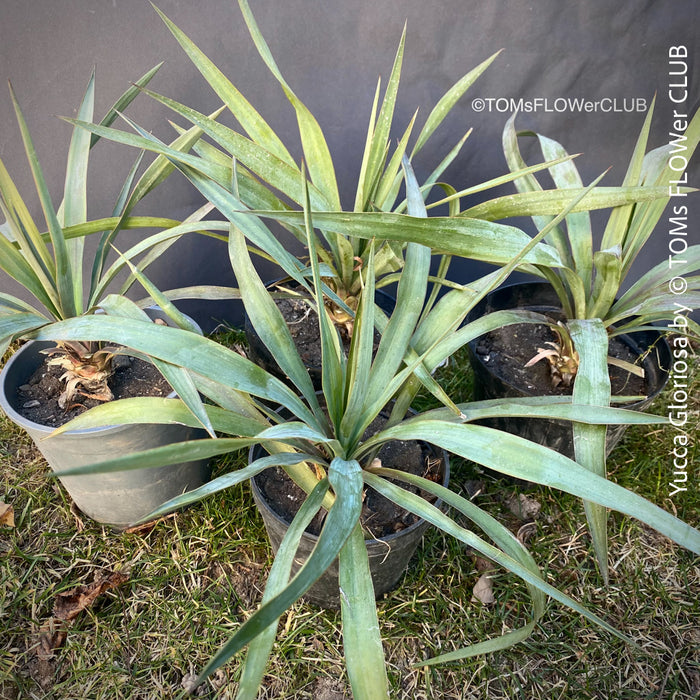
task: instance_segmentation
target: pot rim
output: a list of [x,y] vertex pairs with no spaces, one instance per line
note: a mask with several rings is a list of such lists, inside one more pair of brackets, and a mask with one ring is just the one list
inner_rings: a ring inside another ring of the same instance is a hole
[[[45,347],[51,346],[53,342],[49,340],[43,341],[29,340],[20,347],[8,360],[0,372],[0,407],[13,422],[22,428],[44,434],[47,438],[58,428],[35,422],[26,418],[16,410],[9,400],[5,388],[8,377],[15,362],[20,358],[22,353],[40,346]],[[59,437],[97,436],[101,433],[121,431],[130,428],[132,424],[122,424],[118,423],[112,425],[78,429],[63,432]],[[161,309],[156,305],[144,308],[146,312],[152,311],[155,317]],[[177,392],[173,391],[165,398],[177,398]],[[191,319],[190,320],[199,328],[198,324]],[[98,309],[96,313],[105,313]]]
[[[638,341],[635,337],[643,334],[647,336],[652,334],[656,336],[655,342],[661,350],[661,354],[665,356],[670,368],[671,350],[663,331],[667,329],[661,325],[655,330],[647,330],[636,333],[624,333],[616,336],[640,356],[644,355],[645,350],[640,350]],[[488,299],[498,294],[506,294],[511,290],[519,288],[544,289],[553,291],[553,287],[548,282],[540,280],[529,280],[520,282],[512,282],[501,286],[485,295],[470,312],[468,318],[480,307],[486,305]],[[664,389],[669,379],[669,369],[661,364],[658,351],[650,354],[649,359],[656,367],[662,378],[658,385],[643,400],[619,406],[633,411],[636,407],[643,407],[656,398]],[[475,349],[482,335],[467,343],[472,361],[476,361],[485,371],[494,374]],[[495,375],[502,383],[527,396],[540,396],[536,392],[532,392],[512,383],[499,375]],[[533,306],[549,307],[549,304],[533,304]],[[560,308],[557,301],[550,308]]]
[[[384,545],[389,544],[396,539],[406,535],[425,525],[428,521],[423,518],[419,518],[416,522],[404,529],[379,538],[365,539],[365,546],[375,543]],[[256,482],[256,477],[254,476],[249,479],[251,484],[251,488],[258,497],[261,503],[264,503],[269,513],[281,524],[288,528],[292,524],[277,513],[271,506],[269,501],[264,495]],[[450,473],[449,454],[444,450],[439,450],[442,454],[443,458],[443,471],[442,486],[447,487],[449,481]],[[256,450],[260,450],[264,449],[259,443],[250,447],[249,452],[249,464],[252,460],[253,454]],[[303,537],[307,538],[314,542],[318,540],[319,536],[304,531]],[[439,497],[435,502],[430,504],[438,508],[442,506],[443,500]],[[428,443],[424,443],[438,452],[438,448]]]

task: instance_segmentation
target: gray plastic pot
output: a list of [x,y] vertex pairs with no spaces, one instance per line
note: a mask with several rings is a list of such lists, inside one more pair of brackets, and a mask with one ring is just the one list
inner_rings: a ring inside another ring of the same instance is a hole
[[[668,379],[668,370],[671,365],[671,354],[669,346],[660,331],[649,330],[618,336],[637,356],[643,357],[642,363],[648,388],[647,396],[639,401],[624,406],[628,410],[644,411],[663,389]],[[525,282],[504,286],[488,294],[468,315],[467,322],[492,312],[505,309],[527,309],[540,313],[561,312],[561,307],[553,288],[547,282]],[[553,449],[574,459],[573,430],[570,422],[533,418],[508,417],[481,421],[486,425],[520,436]],[[537,396],[536,392],[524,386],[514,384],[499,376],[477,351],[478,338],[468,344],[470,362],[474,373],[474,396],[475,400]],[[608,426],[606,438],[606,451],[608,455],[619,442],[627,429],[626,425]]]
[[[376,599],[392,589],[403,575],[425,532],[430,523],[422,519],[405,529],[382,538],[365,540]],[[340,602],[338,559],[333,563],[304,596],[305,600],[325,609],[339,609]],[[254,500],[263,518],[264,524],[274,552],[276,553],[288,529],[289,523],[272,508],[253,477],[251,485]],[[305,532],[302,536],[292,567],[292,576],[296,573],[306,561],[317,543],[319,537]],[[442,451],[443,473],[442,485],[447,486],[449,479],[449,461],[447,453]],[[250,462],[266,453],[257,445],[250,449]],[[440,509],[443,502],[439,499],[434,505]]]
[[[10,419],[28,433],[79,509],[93,520],[121,529],[145,516],[164,502],[184,492],[199,487],[210,479],[211,471],[207,460],[175,464],[155,468],[89,475],[60,477],[61,470],[96,463],[112,457],[202,437],[205,431],[181,425],[161,425],[151,424],[121,425],[70,431],[53,437],[49,437],[55,428],[29,421],[18,412],[20,400],[17,389],[24,384],[46,358],[39,351],[53,345],[50,341],[32,341],[21,347],[7,363],[0,374],[0,406]],[[148,310],[151,317],[160,316],[159,310]]]

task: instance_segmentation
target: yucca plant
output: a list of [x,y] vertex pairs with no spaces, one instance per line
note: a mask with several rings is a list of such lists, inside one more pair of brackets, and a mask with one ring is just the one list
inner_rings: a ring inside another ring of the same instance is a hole
[[[172,172],[173,166],[164,158],[157,158],[136,181],[142,153],[133,165],[117,197],[112,217],[89,221],[87,212],[88,192],[87,168],[91,149],[101,138],[74,127],[68,154],[62,203],[54,208],[24,116],[11,85],[10,90],[23,143],[45,220],[44,226],[35,222],[4,164],[0,161],[0,208],[6,221],[0,228],[0,269],[18,282],[34,301],[30,302],[6,293],[0,293],[0,354],[4,352],[13,340],[24,337],[27,332],[58,321],[94,311],[122,270],[128,270],[137,261],[142,271],[182,235],[198,229],[197,221],[210,207],[203,208],[184,223],[169,218],[130,215],[137,203]],[[58,347],[52,354],[65,370],[66,398],[90,375],[108,373],[111,354],[86,341]],[[109,126],[159,70],[157,66],[142,77],[119,98],[100,123]],[[108,261],[118,234],[122,229],[159,229],[158,233],[147,235],[113,262]],[[93,72],[78,111],[81,119],[92,120],[95,90],[95,77]],[[202,136],[199,129],[193,128],[173,141],[171,147],[187,149]],[[99,234],[99,241],[93,257],[89,259],[85,252],[85,236]],[[130,274],[119,286],[119,294],[125,294],[136,279]],[[105,401],[109,395],[103,386],[90,392]],[[170,305],[166,310],[180,323],[187,323]],[[90,272],[88,287],[84,286],[84,271]]]
[[[296,115],[315,226],[313,248],[321,266],[325,303],[339,327],[351,325],[372,241],[377,287],[395,282],[403,263],[408,241],[430,246],[435,254],[443,255],[436,282],[444,283],[452,254],[501,265],[507,263],[526,245],[528,238],[516,227],[494,222],[499,216],[418,218],[406,216],[406,200],[401,195],[401,158],[407,154],[414,163],[436,130],[472,84],[496,58],[496,53],[459,79],[434,105],[411,147],[415,116],[392,147],[391,138],[405,43],[404,30],[382,100],[378,83],[370,117],[352,208],[342,205],[336,177],[338,166],[334,161],[319,123],[284,78],[246,0],[238,2],[257,50],[289,101]],[[136,134],[70,119],[93,133],[138,148],[153,151],[170,159],[229,222],[239,222],[247,209],[265,213],[287,228],[305,247],[306,255],[299,259],[282,246],[275,234],[261,222],[243,227],[254,253],[276,263],[311,299],[309,249],[303,223],[303,195],[301,167],[290,155],[291,146],[286,145],[228,77],[161,11],[157,10],[176,40],[240,126],[240,132],[170,98],[143,90],[210,137],[194,146],[197,155],[180,153],[155,139],[147,130],[129,121]],[[441,187],[445,196],[431,206],[444,205],[455,215],[460,198],[482,192],[566,160],[569,156],[522,169],[457,192],[453,186],[439,181],[447,167],[455,161],[470,132],[466,133],[432,170],[421,187],[425,199],[434,187]],[[660,196],[658,191],[633,189],[592,189],[587,196],[585,208],[601,208]],[[554,267],[564,263],[552,246],[542,245],[528,253],[528,263]],[[229,298],[238,292],[230,289],[190,289],[174,291],[168,298],[199,296]],[[554,190],[549,204],[563,210],[570,197]],[[530,202],[523,204],[522,214],[533,210]],[[206,225],[221,230],[221,223],[209,221]],[[482,206],[490,213],[489,202]]]
[[[546,416],[574,420],[586,427],[604,429],[604,423],[664,423],[665,419],[607,407],[609,397],[591,393],[604,356],[595,340],[600,324],[586,320],[574,322],[573,334],[584,345],[592,335],[598,353],[587,353],[579,374],[587,380],[573,400],[565,397],[455,404],[435,384],[430,371],[470,339],[523,316],[499,311],[462,327],[465,314],[489,290],[501,283],[529,250],[523,250],[506,267],[466,287],[450,288],[438,302],[428,298],[430,247],[409,242],[399,277],[395,309],[389,318],[375,305],[374,243],[370,242],[356,313],[351,347],[346,355],[323,301],[322,270],[315,253],[311,205],[305,204],[305,228],[311,255],[311,285],[319,320],[323,354],[323,391],[318,396],[273,299],[254,268],[241,227],[255,227],[253,214],[231,226],[228,244],[232,267],[241,284],[242,298],[258,333],[297,388],[298,393],[233,350],[183,330],[149,325],[134,315],[129,335],[121,338],[130,347],[187,370],[199,390],[211,401],[205,408],[220,437],[170,446],[75,470],[72,474],[155,467],[173,458],[197,459],[259,444],[270,453],[239,470],[223,475],[197,490],[166,503],[149,517],[160,515],[241,482],[272,466],[281,466],[309,494],[279,547],[260,608],[241,625],[199,676],[199,683],[248,645],[248,653],[240,674],[238,698],[256,698],[274,640],[279,618],[339,557],[341,606],[345,659],[354,697],[358,700],[389,698],[389,691],[376,606],[359,516],[365,490],[371,488],[524,579],[533,602],[531,619],[518,630],[421,663],[432,664],[501,649],[527,638],[544,613],[547,595],[571,607],[614,634],[623,636],[595,614],[546,582],[527,549],[502,525],[470,501],[431,481],[382,467],[373,459],[380,445],[392,440],[421,440],[506,474],[550,486],[634,516],[697,553],[700,549],[700,533],[644,499],[551,450],[518,437],[476,424],[480,418],[508,415]],[[59,430],[109,423],[115,415],[153,422],[192,422],[192,416],[180,399],[128,399],[96,407]],[[131,315],[122,298],[106,299],[104,324],[88,316],[55,324],[51,334],[66,341],[79,337],[100,340],[110,335],[111,314]],[[328,510],[316,547],[299,572],[289,579],[301,534],[321,506]],[[424,385],[442,398],[445,407],[405,417],[417,389]],[[470,520],[490,542],[398,483],[416,486]],[[425,216],[422,198],[407,166],[409,210],[417,219]],[[364,430],[389,405],[392,416],[381,431],[363,441]],[[292,416],[284,422],[269,404],[282,404]],[[540,236],[544,236],[577,203],[575,198]],[[378,350],[374,352],[374,327],[383,330]],[[591,446],[600,445],[600,433],[591,434]],[[604,451],[591,453],[604,461]]]
[[[682,173],[700,141],[700,112],[696,112],[682,133],[675,135],[673,141],[647,152],[654,105],[653,101],[635,145],[621,189],[635,188],[655,193],[656,197],[613,207],[597,249],[590,216],[583,201],[574,207],[560,224],[551,227],[552,219],[561,211],[551,190],[547,190],[532,172],[513,181],[519,193],[489,203],[488,207],[478,205],[460,212],[459,217],[503,218],[528,212],[539,231],[548,230],[544,240],[557,250],[563,264],[557,267],[523,264],[520,269],[550,282],[565,318],[541,316],[542,322],[549,325],[557,337],[548,347],[538,348],[528,365],[544,360],[550,363],[552,385],[576,386],[575,380],[586,353],[592,351],[589,343],[580,348],[571,329],[582,319],[598,325],[597,354],[602,347],[607,352],[610,337],[642,331],[661,331],[654,323],[667,322],[678,335],[673,342],[677,353],[686,354],[690,337],[700,338],[700,327],[688,314],[700,304],[700,245],[690,246],[652,267],[623,291],[632,266],[657,226],[672,197],[680,208],[673,213],[670,223],[684,231],[685,198],[692,190],[680,184],[687,180]],[[506,122],[502,140],[504,153],[511,172],[521,172],[526,165],[519,148],[519,139],[536,137],[546,159],[564,159],[568,155],[562,144],[539,134],[515,131],[515,115]],[[606,511],[589,502],[586,509],[601,573],[607,582]],[[547,169],[557,191],[564,196],[570,196],[585,189],[573,160],[563,160]],[[604,475],[603,462],[583,453],[588,449],[588,434],[597,428],[574,426],[574,448],[577,460]],[[599,396],[610,393],[610,380],[604,365],[599,368],[597,387],[590,388]],[[607,362],[644,378],[644,370],[640,365],[607,356]]]
[[[635,146],[622,186],[648,189],[659,193],[659,198],[613,207],[597,250],[588,211],[573,211],[564,222],[549,233],[545,240],[557,250],[564,264],[558,268],[524,265],[522,269],[548,281],[556,292],[566,319],[601,319],[610,336],[650,329],[655,322],[670,322],[676,332],[700,338],[700,326],[686,314],[700,305],[700,245],[674,245],[669,257],[639,276],[627,290],[623,291],[632,266],[639,257],[672,199],[676,205],[670,215],[669,223],[682,239],[686,239],[687,219],[686,197],[693,190],[680,184],[687,181],[684,172],[700,140],[700,112],[695,113],[684,132],[674,135],[670,142],[647,152],[648,141],[654,106],[652,102]],[[508,216],[508,210],[522,211],[521,205],[527,201],[540,203],[532,212],[535,225],[540,231],[559,210],[552,206],[535,174],[527,174],[513,181],[519,193],[502,200],[499,207],[494,201],[491,212],[478,205],[462,212],[461,216],[490,218]],[[503,134],[503,148],[511,172],[520,172],[525,165],[518,144],[519,138],[536,137],[546,159],[565,158],[567,154],[563,146],[550,138],[531,132],[516,132],[513,116],[506,124]],[[584,187],[577,169],[570,159],[547,168],[555,185],[561,192],[573,193]]]

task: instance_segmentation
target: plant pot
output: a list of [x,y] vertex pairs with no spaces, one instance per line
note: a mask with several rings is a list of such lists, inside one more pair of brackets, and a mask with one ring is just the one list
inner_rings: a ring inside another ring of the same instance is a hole
[[[55,428],[30,421],[18,412],[20,400],[18,390],[38,368],[46,357],[39,352],[54,345],[49,341],[31,341],[22,346],[7,363],[0,374],[0,406],[11,420],[28,433],[79,509],[93,520],[121,529],[145,516],[164,502],[209,480],[211,471],[207,460],[175,464],[157,468],[88,475],[60,477],[61,470],[100,462],[116,455],[121,455],[205,436],[205,431],[181,425],[142,424],[114,426],[69,431],[49,438]],[[148,310],[150,317],[161,316],[158,310]]]
[[[286,377],[268,349],[255,331],[247,313],[244,318],[244,328],[248,345],[250,359],[268,372],[284,380]],[[308,361],[303,352],[299,352],[308,370],[314,386],[318,391],[322,388],[322,371],[319,363]],[[375,293],[375,301],[386,314],[392,314],[395,304],[395,298],[379,288]],[[318,350],[320,346],[320,339],[315,345],[314,350]],[[316,327],[318,323],[314,314]]]
[[[376,599],[392,589],[403,575],[429,524],[426,520],[421,519],[404,529],[384,537],[365,540],[369,561],[369,565]],[[305,600],[325,609],[338,609],[340,604],[338,560],[337,559],[304,595]],[[263,518],[264,524],[274,552],[276,553],[286,533],[290,523],[276,512],[261,490],[255,478],[252,478],[251,485],[254,500]],[[292,569],[293,576],[306,561],[317,543],[319,537],[304,531],[297,551]],[[447,486],[449,479],[449,464],[447,452],[441,452],[443,468],[442,485]],[[257,445],[250,449],[250,462],[265,454],[261,446]],[[434,504],[439,508],[443,501],[437,500]],[[432,450],[437,451],[431,446],[427,446]]]
[[[660,331],[640,331],[633,334],[616,336],[635,357],[644,357],[642,363],[647,387],[646,396],[643,400],[623,405],[627,409],[643,411],[662,391],[668,379],[668,369],[671,365],[671,351]],[[553,289],[547,282],[526,282],[502,287],[487,295],[470,313],[467,318],[468,322],[494,311],[518,308],[546,314],[551,313],[561,315],[561,307]],[[510,418],[484,420],[483,424],[518,435],[556,450],[569,458],[574,458],[573,429],[569,422],[530,418],[508,417]],[[540,395],[536,388],[504,379],[479,350],[480,339],[475,339],[468,346],[470,360],[474,373],[474,399],[479,400],[485,399],[530,397]],[[622,438],[627,426],[608,426],[605,451],[609,454]]]

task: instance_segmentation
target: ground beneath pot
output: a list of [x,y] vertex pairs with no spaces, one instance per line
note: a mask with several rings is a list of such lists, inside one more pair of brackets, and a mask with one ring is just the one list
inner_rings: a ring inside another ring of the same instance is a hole
[[[428,445],[415,441],[397,441],[386,443],[377,455],[384,467],[395,469],[427,478],[442,484],[444,472],[443,460],[437,456]],[[361,519],[363,530],[375,538],[383,537],[405,529],[418,521],[418,517],[395,504],[371,488],[367,488],[364,497]],[[271,468],[255,477],[256,483],[275,512],[288,522],[292,521],[306,497],[306,493],[291,480],[281,468]],[[325,517],[325,511],[321,511],[314,519],[307,529],[308,533],[316,535],[320,533]],[[420,495],[430,502],[435,500],[422,490],[405,484],[400,484],[407,490]],[[384,420],[373,423],[366,436],[367,437],[379,431]]]
[[[554,386],[549,364],[545,359],[529,367],[524,366],[538,353],[538,348],[544,348],[546,342],[557,340],[550,327],[544,324],[515,324],[497,329],[484,335],[476,344],[476,352],[485,365],[500,378],[510,384],[538,395],[564,395],[572,393],[572,387]],[[646,395],[647,391],[646,381],[642,378],[609,364],[611,384],[611,394],[616,395]],[[609,356],[632,363],[638,362],[638,357],[631,348],[617,337],[612,337],[609,346]]]
[[[102,402],[77,395],[68,410],[61,409],[57,402],[63,388],[60,378],[64,371],[61,367],[47,365],[47,359],[34,373],[25,384],[19,387],[18,396],[19,400],[17,411],[27,419],[42,425],[59,427],[80,414]],[[115,399],[150,396],[163,397],[171,393],[173,389],[153,365],[141,359],[119,356],[117,368],[108,383]]]

